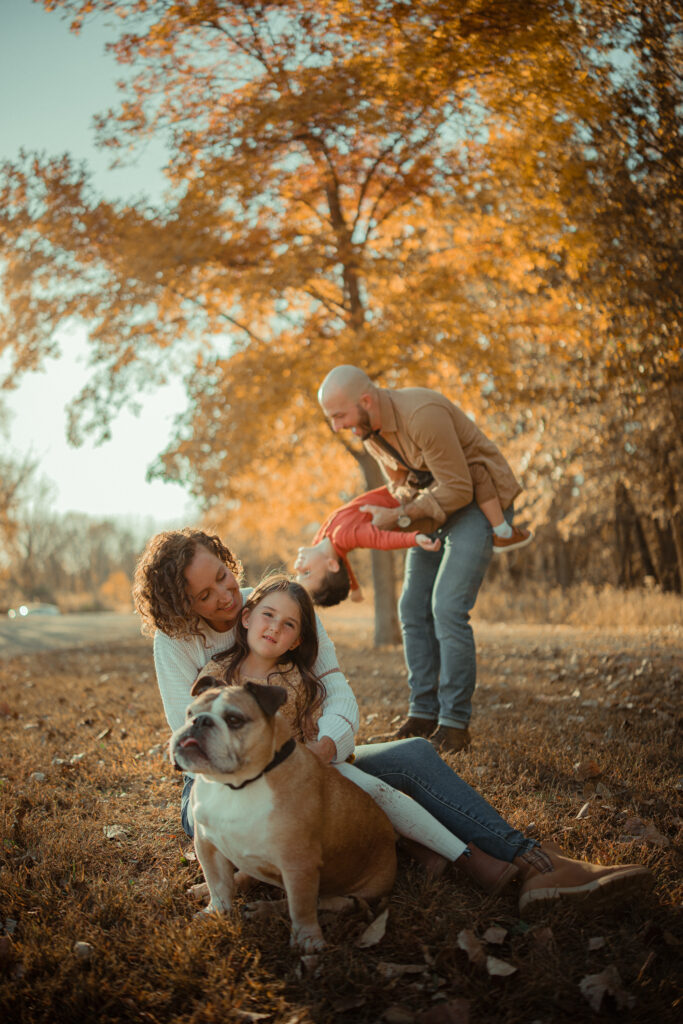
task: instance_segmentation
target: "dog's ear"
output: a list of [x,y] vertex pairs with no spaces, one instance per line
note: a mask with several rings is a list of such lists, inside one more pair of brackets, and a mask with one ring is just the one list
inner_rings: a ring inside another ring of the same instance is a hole
[[191,687],[190,694],[193,697],[197,697],[207,690],[226,686],[224,682],[211,675],[205,675],[197,678]]
[[287,700],[287,691],[282,686],[260,684],[260,683],[247,682],[244,687],[256,701],[259,706],[265,715],[269,717],[273,716],[277,711]]

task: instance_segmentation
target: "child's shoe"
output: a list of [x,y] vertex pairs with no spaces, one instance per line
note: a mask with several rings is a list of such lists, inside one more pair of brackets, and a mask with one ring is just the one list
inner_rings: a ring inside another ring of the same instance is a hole
[[512,525],[512,534],[508,537],[503,537],[493,534],[493,549],[494,553],[504,553],[524,547],[532,542],[534,535],[530,530]]

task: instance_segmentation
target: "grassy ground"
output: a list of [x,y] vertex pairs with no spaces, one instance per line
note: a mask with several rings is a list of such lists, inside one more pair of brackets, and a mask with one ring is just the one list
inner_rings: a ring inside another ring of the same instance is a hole
[[[383,1021],[404,1024],[609,1021],[662,1022],[681,1020],[681,803],[682,785],[678,735],[683,644],[680,632],[612,634],[547,627],[477,627],[481,660],[472,751],[451,762],[517,826],[537,836],[553,837],[574,854],[612,862],[640,861],[654,869],[654,891],[588,916],[560,906],[535,919],[520,920],[514,893],[487,899],[454,872],[436,883],[402,860],[383,939],[367,949],[354,944],[382,906],[322,918],[329,949],[316,958],[303,959],[290,949],[286,917],[196,922],[190,889],[202,876],[178,821],[179,782],[164,755],[168,734],[156,687],[149,643],[144,640],[48,655],[21,656],[0,664],[0,759],[2,822],[0,937],[0,1019],[10,1022],[166,1022],[261,1021],[282,1024]],[[328,623],[362,708],[362,739],[387,728],[406,707],[405,669],[400,649],[371,650],[368,625],[341,610]],[[484,951],[515,969],[505,976],[492,975],[458,946],[459,933],[469,929],[479,940],[494,926],[502,930]],[[595,1011],[600,992],[600,977],[611,985]]]

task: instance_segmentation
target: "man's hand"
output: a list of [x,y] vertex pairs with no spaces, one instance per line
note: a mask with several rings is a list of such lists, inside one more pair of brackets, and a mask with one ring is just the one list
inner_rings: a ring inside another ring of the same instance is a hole
[[399,512],[399,508],[390,508],[368,504],[360,507],[360,511],[370,514],[372,518],[372,524],[379,529],[396,529]]
[[324,736],[320,739],[306,743],[306,745],[318,758],[324,764],[328,764],[335,760],[337,753],[336,745],[331,738]]

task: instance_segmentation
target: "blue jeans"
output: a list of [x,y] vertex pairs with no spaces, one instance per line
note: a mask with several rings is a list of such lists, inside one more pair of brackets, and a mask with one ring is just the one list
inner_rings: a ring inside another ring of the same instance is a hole
[[[484,851],[502,860],[511,861],[537,844],[509,825],[493,808],[490,804],[447,766],[430,743],[421,738],[357,747],[354,765],[411,796],[464,843],[473,842]],[[185,775],[181,799],[181,818],[183,829],[189,837],[193,837],[194,829],[189,802],[193,779]]]
[[471,842],[488,854],[509,862],[537,845],[535,840],[527,838],[503,819],[487,801],[443,761],[431,743],[421,737],[391,742],[360,746],[355,749],[355,766],[412,797],[450,831],[465,843]]
[[[492,529],[476,504],[472,503],[459,511],[441,536],[442,546],[438,552],[428,552],[418,547],[409,549],[406,557],[403,587],[398,606],[410,692],[409,714],[415,717],[438,720],[439,725],[466,728],[471,716],[471,699],[476,685],[476,650],[469,617],[492,555]],[[505,519],[512,520],[512,509],[508,509]]]

